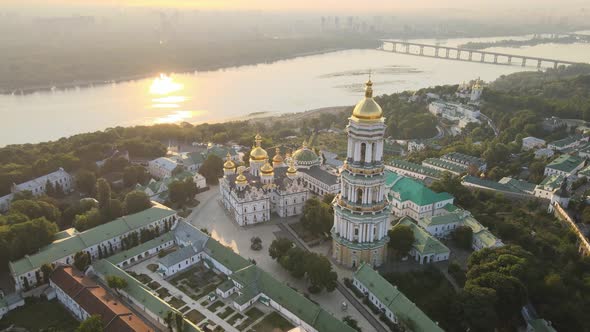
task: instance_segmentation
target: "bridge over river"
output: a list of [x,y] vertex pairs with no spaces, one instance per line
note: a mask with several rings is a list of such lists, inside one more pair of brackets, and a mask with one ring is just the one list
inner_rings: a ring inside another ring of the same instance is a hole
[[385,51],[396,53],[435,58],[485,63],[489,64],[506,65],[519,65],[523,67],[534,65],[538,68],[549,65],[556,69],[560,65],[571,65],[579,63],[576,62],[554,59],[519,55],[468,49],[453,47],[425,44],[398,40],[382,40],[382,44],[379,49]]

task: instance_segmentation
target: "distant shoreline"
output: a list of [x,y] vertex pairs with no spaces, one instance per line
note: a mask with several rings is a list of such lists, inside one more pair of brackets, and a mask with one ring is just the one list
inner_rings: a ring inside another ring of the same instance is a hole
[[[64,83],[53,85],[47,85],[26,87],[21,89],[15,89],[10,91],[5,89],[0,89],[0,95],[5,95],[24,96],[36,93],[43,92],[62,91],[67,90],[92,88],[96,86],[103,86],[111,84],[117,84],[153,78],[156,73],[150,74],[142,74],[120,77],[109,80],[91,80],[76,82]],[[358,47],[346,48],[333,48],[307,52],[303,52],[285,56],[277,56],[261,61],[230,66],[218,65],[214,65],[202,70],[191,68],[174,72],[172,74],[188,74],[196,72],[206,72],[215,71],[223,69],[235,68],[263,64],[271,64],[280,61],[293,59],[302,57],[318,55],[347,50],[360,49],[373,49]]]

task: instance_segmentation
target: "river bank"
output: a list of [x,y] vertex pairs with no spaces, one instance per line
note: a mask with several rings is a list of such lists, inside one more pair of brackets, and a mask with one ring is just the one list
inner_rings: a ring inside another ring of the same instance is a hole
[[114,84],[154,77],[161,73],[188,73],[223,70],[243,66],[266,64],[288,59],[349,49],[372,49],[378,46],[378,41],[372,39],[356,38],[296,38],[292,39],[269,39],[229,41],[207,43],[155,45],[131,42],[127,45],[116,45],[116,51],[95,45],[80,46],[76,49],[37,45],[7,47],[6,60],[0,68],[0,94],[9,95],[24,95],[42,91],[78,89],[108,84]]

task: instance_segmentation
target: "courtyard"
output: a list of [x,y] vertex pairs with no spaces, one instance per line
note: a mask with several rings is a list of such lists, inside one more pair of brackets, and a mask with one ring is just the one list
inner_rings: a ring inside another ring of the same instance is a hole
[[[278,224],[283,223],[294,223],[299,221],[299,216],[283,219],[274,216],[268,223],[244,227],[238,226],[228,215],[220,203],[220,195],[218,186],[212,186],[209,191],[198,194],[199,204],[187,218],[189,222],[199,229],[206,228],[213,238],[232,249],[245,258],[254,260],[258,266],[289,286],[296,289],[303,294],[308,293],[306,282],[294,278],[268,255],[268,248],[273,240],[279,237],[293,237],[289,233],[282,230]],[[369,323],[346,299],[338,290],[331,293],[323,292],[319,294],[308,294],[309,298],[317,303],[323,308],[333,314],[336,318],[341,319],[348,314],[358,321],[360,327],[367,332],[374,329]],[[256,251],[250,248],[251,238],[256,236],[262,238],[262,250]],[[352,271],[334,266],[334,270],[338,272],[340,279],[352,276]],[[329,250],[330,243],[326,242],[311,249],[324,254]],[[346,311],[342,311],[342,303],[347,303],[348,307]]]

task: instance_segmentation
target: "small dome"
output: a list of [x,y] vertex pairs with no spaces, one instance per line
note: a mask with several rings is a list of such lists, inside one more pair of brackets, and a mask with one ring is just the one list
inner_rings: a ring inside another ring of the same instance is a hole
[[240,167],[238,169],[239,174],[236,178],[235,183],[239,185],[244,185],[248,183],[246,176],[243,175],[243,169],[244,168]]
[[366,84],[365,94],[365,98],[358,102],[354,109],[352,114],[355,118],[363,120],[377,120],[381,118],[383,113],[382,108],[374,100],[372,94],[373,92],[372,87],[372,83],[369,79]]
[[274,169],[267,161],[260,169],[260,171],[264,174],[269,174],[273,173]]
[[291,158],[291,161],[287,170],[287,176],[289,177],[297,175],[297,170],[294,166],[293,160]]
[[280,154],[280,149],[277,147],[275,150],[275,154],[272,159],[273,163],[275,163],[279,164],[283,162],[283,158]]
[[223,166],[225,170],[226,169],[234,169],[236,166],[232,159],[231,160],[231,156],[228,151],[226,158],[226,161]]
[[261,146],[262,137],[258,134],[255,136],[255,140],[256,144],[253,148],[250,153],[250,159],[253,160],[257,161],[266,160],[268,159],[268,153]]

